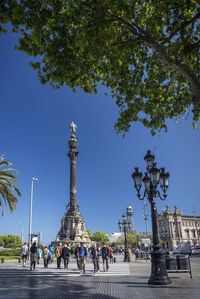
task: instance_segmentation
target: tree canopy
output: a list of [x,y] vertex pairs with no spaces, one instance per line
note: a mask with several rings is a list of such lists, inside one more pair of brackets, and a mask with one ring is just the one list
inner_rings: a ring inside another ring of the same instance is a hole
[[[80,88],[89,93],[97,93],[99,85],[104,85],[115,99],[120,111],[119,117],[115,127],[118,132],[122,131],[127,132],[133,122],[140,121],[146,127],[151,129],[152,134],[162,129],[167,130],[166,120],[178,118],[191,110],[195,127],[200,118],[200,21],[200,0],[137,0],[34,0],[2,0],[0,6],[0,21],[4,24],[11,22],[13,32],[20,32],[19,43],[15,48],[35,58],[31,65],[37,72],[42,84],[49,82],[53,87],[68,86],[74,90]],[[5,32],[2,26],[0,31]]]
[[[136,242],[136,235],[134,233],[130,232],[128,232],[127,235],[127,241],[129,245],[133,245],[136,244],[137,240]],[[124,234],[120,236],[115,243],[118,245],[124,245],[125,239]]]
[[98,231],[93,234],[91,232],[88,228],[87,230],[88,234],[90,238],[90,240],[98,243],[107,242],[109,242],[109,238],[107,237],[105,233]]
[[16,235],[8,234],[10,235],[4,236],[0,236],[0,245],[3,246],[5,247],[3,248],[15,248],[20,247],[22,243],[20,237]]

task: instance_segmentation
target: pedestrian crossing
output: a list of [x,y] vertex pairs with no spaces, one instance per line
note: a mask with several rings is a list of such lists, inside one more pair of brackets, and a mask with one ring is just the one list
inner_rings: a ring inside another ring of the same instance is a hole
[[[76,263],[73,262],[69,264],[69,268],[64,270],[63,265],[62,263],[61,268],[62,269],[57,269],[56,264],[57,263],[50,264],[48,268],[46,269],[45,270],[43,264],[36,265],[36,269],[31,271],[30,272],[30,268],[27,263],[26,267],[22,267],[22,265],[18,264],[13,265],[13,264],[8,265],[4,264],[4,265],[0,264],[0,278],[6,277],[25,276],[47,276],[51,277],[52,275],[55,276],[63,277],[67,276],[71,277],[72,276],[77,277],[81,275],[77,267]],[[103,265],[104,264],[100,263],[100,270],[98,273],[94,274],[94,267],[92,263],[87,261],[85,269],[86,270],[84,275],[83,273],[81,276],[93,276],[97,277],[102,276],[121,276],[130,275],[129,263],[117,263],[109,264],[109,268],[108,271],[104,272],[103,269]]]

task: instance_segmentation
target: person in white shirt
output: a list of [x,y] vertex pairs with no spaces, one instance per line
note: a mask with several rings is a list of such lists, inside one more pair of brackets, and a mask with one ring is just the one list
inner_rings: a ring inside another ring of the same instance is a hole
[[28,247],[26,241],[22,247],[21,245],[21,249],[22,263],[23,267],[25,267],[28,255]]

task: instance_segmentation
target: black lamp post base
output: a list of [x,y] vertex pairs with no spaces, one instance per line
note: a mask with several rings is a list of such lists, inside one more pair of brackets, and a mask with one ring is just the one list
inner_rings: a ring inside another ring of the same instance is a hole
[[172,283],[172,282],[168,276],[167,272],[166,271],[164,256],[161,249],[157,249],[159,250],[154,250],[151,254],[151,276],[148,282],[148,284],[153,285],[167,285]]
[[167,285],[172,284],[172,281],[168,278],[170,277],[161,277],[163,278],[157,277],[156,278],[154,277],[155,278],[150,277],[149,281],[148,279],[148,284],[151,285]]
[[124,262],[130,262],[130,260],[129,251],[126,252],[125,250],[124,257]]

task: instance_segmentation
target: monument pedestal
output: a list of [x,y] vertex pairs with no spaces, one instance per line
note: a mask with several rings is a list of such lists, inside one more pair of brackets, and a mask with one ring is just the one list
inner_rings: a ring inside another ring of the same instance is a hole
[[59,243],[72,243],[79,244],[80,242],[89,243],[92,241],[89,238],[89,236],[85,228],[85,222],[83,217],[78,210],[72,211],[68,210],[65,214],[61,221],[61,228],[57,235],[56,240],[53,244],[53,245]]

